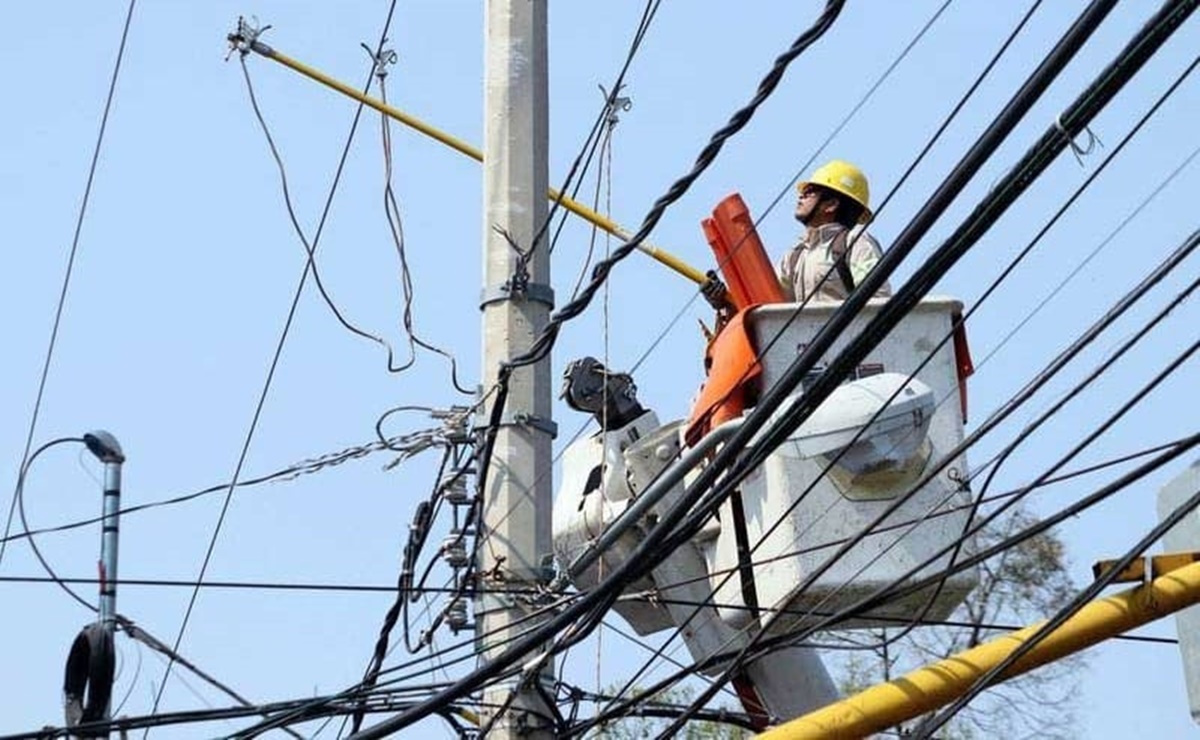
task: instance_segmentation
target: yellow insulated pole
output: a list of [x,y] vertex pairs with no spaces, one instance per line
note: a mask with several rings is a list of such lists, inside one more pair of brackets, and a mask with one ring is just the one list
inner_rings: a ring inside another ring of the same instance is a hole
[[[860,693],[773,728],[757,737],[773,740],[837,740],[865,737],[937,709],[961,695],[982,675],[1009,655],[1039,629],[1039,623],[988,642],[939,662],[921,668],[893,681],[875,686]],[[1041,641],[1001,676],[1005,679],[1024,673],[1169,614],[1200,602],[1200,563],[1194,563],[1164,575],[1145,585],[1090,603]]]
[[[277,62],[305,76],[382,113],[407,126],[481,163],[484,155],[480,150],[402,111],[373,98],[313,68],[283,54],[264,43],[232,33],[228,39],[239,48],[247,48],[262,56]],[[552,188],[548,191],[548,199],[560,203],[563,207],[605,231],[625,241],[629,240],[632,235],[618,224],[584,205]],[[706,274],[664,250],[643,242],[637,249],[697,284],[704,284],[707,279]]]

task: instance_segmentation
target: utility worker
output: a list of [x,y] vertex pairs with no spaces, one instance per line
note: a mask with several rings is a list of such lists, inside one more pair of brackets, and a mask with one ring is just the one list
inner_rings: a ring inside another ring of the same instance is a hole
[[[881,259],[881,245],[863,229],[870,216],[868,180],[859,168],[843,160],[833,160],[815,170],[809,180],[797,183],[798,199],[794,217],[807,227],[800,242],[782,258],[779,267],[779,278],[785,296],[790,300],[800,302],[808,300],[822,302],[843,301]],[[890,286],[886,283],[877,290],[876,296],[891,295]]]

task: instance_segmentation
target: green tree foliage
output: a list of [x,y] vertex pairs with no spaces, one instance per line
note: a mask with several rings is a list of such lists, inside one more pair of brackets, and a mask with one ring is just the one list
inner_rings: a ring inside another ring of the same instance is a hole
[[[1067,603],[1077,590],[1070,580],[1063,542],[1050,530],[1007,550],[979,567],[979,583],[949,620],[963,626],[925,626],[907,631],[894,628],[862,633],[839,633],[842,645],[859,644],[853,652],[826,651],[826,661],[844,693],[849,694],[975,646],[1003,632],[995,626],[1022,627],[1049,616]],[[1072,678],[1085,667],[1086,657],[1077,654],[990,688],[943,727],[938,736],[952,740],[973,740],[977,738],[1073,738],[1079,683]],[[1037,523],[1036,516],[1018,507],[977,538],[977,547],[986,548]]]

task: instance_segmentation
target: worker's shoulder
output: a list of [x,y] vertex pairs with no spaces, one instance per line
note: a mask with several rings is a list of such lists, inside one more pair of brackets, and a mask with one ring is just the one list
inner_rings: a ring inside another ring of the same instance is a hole
[[868,246],[881,251],[881,246],[878,240],[866,229],[866,225],[859,224],[850,229],[847,235],[847,241],[856,249],[862,246]]

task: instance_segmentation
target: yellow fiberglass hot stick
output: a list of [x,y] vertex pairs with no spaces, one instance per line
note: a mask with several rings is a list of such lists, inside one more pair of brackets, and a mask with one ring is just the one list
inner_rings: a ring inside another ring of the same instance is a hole
[[[483,153],[477,148],[383,102],[372,98],[353,88],[279,52],[253,37],[257,35],[244,34],[240,31],[229,36],[229,41],[238,50],[248,50],[279,63],[303,75],[378,111],[411,128],[477,161],[483,161]],[[548,196],[550,200],[558,202],[566,209],[616,237],[628,241],[632,234],[613,221],[554,189],[549,189]],[[689,265],[680,258],[644,242],[637,249],[697,284],[704,284],[707,280],[705,273]]]

